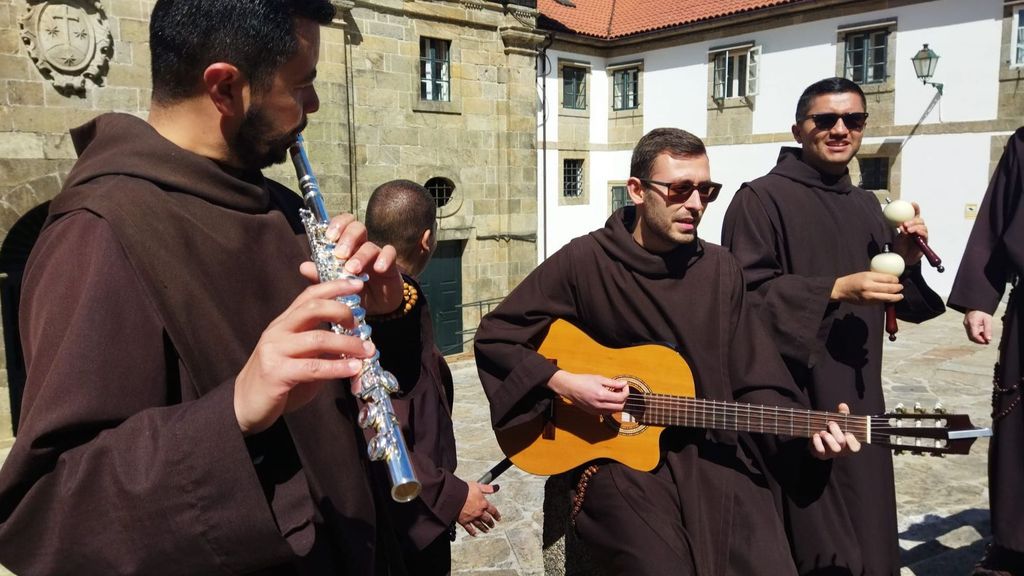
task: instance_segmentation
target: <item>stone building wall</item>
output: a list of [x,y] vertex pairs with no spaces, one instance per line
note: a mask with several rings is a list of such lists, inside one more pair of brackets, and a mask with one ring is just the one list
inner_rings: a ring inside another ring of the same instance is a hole
[[[502,297],[536,265],[536,94],[535,49],[543,38],[533,31],[535,12],[510,6],[515,15],[496,3],[470,2],[415,2],[391,0],[355,2],[348,25],[354,134],[351,140],[355,153],[351,207],[361,213],[374,186],[397,177],[422,182],[434,177],[446,178],[456,186],[451,201],[440,210],[439,239],[463,241],[463,303]],[[451,46],[451,96],[449,102],[429,102],[420,99],[420,42],[423,37],[448,41]],[[474,327],[480,319],[477,308],[465,308],[463,325]]]
[[[500,3],[402,0],[366,1],[332,0],[340,10],[334,24],[323,29],[316,87],[322,104],[305,131],[309,153],[331,211],[363,211],[368,195],[377,184],[397,176],[423,182],[431,176],[446,176],[457,185],[455,197],[442,213],[440,238],[463,240],[463,301],[502,296],[535,266],[536,188],[534,48],[541,38],[532,31],[536,13],[530,8],[504,8]],[[148,21],[154,0],[0,0],[0,299],[5,318],[0,359],[0,447],[12,441],[12,411],[16,411],[21,367],[18,361],[15,319],[9,317],[12,303],[17,301],[21,269],[45,213],[45,203],[57,194],[76,157],[67,131],[103,113],[115,111],[146,117],[150,100]],[[458,42],[453,55],[453,83],[459,86],[458,108],[445,111],[418,109],[419,35],[443,35]],[[268,169],[268,175],[290,186],[296,177],[288,164]],[[464,325],[476,326],[475,311],[466,310]]]

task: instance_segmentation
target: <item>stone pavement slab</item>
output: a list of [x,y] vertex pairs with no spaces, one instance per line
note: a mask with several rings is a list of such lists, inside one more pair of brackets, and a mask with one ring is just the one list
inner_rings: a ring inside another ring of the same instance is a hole
[[[976,441],[969,455],[944,457],[900,455],[895,458],[899,526],[903,565],[901,576],[966,576],[970,571],[990,537],[986,470],[988,439]],[[902,403],[911,409],[918,402],[929,411],[938,401],[951,413],[969,413],[975,426],[989,426],[992,367],[996,358],[996,345],[980,346],[968,342],[961,327],[962,315],[950,310],[938,318],[918,326],[902,322],[896,342],[885,342],[883,378],[889,410]],[[544,546],[558,545],[559,533],[544,534],[543,502],[546,479],[529,476],[513,468],[497,479],[500,489],[493,499],[504,519],[492,533],[471,539],[462,529],[453,548],[453,575],[521,575],[562,574],[562,566],[545,566]],[[455,425],[460,457],[458,476],[475,479],[503,457],[490,430],[488,407],[472,359],[451,362],[455,383]]]

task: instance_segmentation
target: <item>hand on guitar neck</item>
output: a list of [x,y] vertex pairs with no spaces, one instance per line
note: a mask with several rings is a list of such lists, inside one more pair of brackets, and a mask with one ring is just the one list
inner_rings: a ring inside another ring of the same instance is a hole
[[[859,452],[861,447],[860,443],[852,433],[844,433],[836,421],[828,421],[826,430],[814,433],[810,441],[810,449],[813,456],[820,460],[828,460],[836,457]],[[837,412],[841,414],[850,414],[849,405],[840,402]]]

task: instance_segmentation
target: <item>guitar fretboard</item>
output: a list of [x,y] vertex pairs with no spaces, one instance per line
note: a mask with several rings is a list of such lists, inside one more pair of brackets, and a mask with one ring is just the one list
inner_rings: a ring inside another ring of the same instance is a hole
[[861,442],[868,442],[871,431],[871,417],[810,410],[766,406],[657,394],[647,394],[631,393],[626,402],[626,411],[641,423],[659,426],[677,426],[773,434],[809,438],[816,432],[826,429],[828,422],[836,422],[844,432],[851,433]]

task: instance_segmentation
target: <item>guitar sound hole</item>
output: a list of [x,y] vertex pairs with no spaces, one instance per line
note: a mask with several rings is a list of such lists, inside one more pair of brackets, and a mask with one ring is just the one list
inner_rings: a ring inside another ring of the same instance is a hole
[[603,419],[604,423],[620,435],[633,435],[641,433],[647,428],[640,420],[646,410],[644,393],[648,388],[643,382],[632,376],[617,376],[615,380],[624,381],[629,385],[631,391],[626,403],[626,409]]

